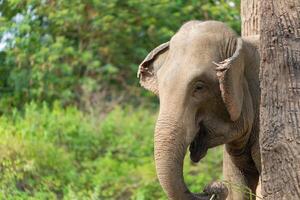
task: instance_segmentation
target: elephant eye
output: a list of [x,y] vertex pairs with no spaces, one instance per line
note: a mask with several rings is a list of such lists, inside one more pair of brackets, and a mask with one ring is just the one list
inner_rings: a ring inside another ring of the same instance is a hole
[[199,81],[195,83],[193,91],[193,96],[198,99],[202,97],[205,92],[206,87],[204,83],[201,81]]
[[198,81],[195,85],[194,90],[195,92],[199,92],[203,90],[205,87],[204,83],[200,81]]
[[195,89],[196,91],[200,91],[204,88],[203,85],[197,85]]

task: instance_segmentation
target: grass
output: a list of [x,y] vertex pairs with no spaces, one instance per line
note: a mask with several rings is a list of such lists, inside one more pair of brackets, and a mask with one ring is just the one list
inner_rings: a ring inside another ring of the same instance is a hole
[[263,199],[263,198],[253,193],[252,193],[251,189],[243,185],[234,183],[227,181],[223,181],[223,183],[228,187],[226,188],[230,188],[234,191],[248,195],[249,195],[249,200],[256,199]]
[[[23,112],[16,110],[10,115],[3,115],[0,120],[0,199],[10,200],[27,199],[33,200],[42,199],[86,200],[101,199],[113,200],[120,199],[125,200],[130,199],[139,200],[166,199],[156,177],[153,159],[153,130],[156,118],[156,114],[144,108],[133,108],[129,106],[125,108],[117,107],[103,119],[82,112],[73,107],[62,108],[58,102],[50,109],[46,104],[40,107],[31,102]],[[185,180],[192,192],[199,192],[208,183],[213,180],[217,180],[221,178],[222,153],[221,148],[210,150],[205,158],[201,163],[196,165],[190,162],[187,155],[184,168]]]

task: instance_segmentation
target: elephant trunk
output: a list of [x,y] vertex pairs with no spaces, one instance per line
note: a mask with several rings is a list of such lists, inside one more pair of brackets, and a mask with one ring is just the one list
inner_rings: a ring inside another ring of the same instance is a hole
[[186,151],[189,144],[185,136],[185,131],[179,120],[170,120],[170,117],[165,118],[160,116],[156,125],[154,143],[155,161],[157,173],[158,178],[162,187],[167,194],[169,199],[175,200],[198,199],[191,193],[190,193],[184,181],[183,174],[183,164]]

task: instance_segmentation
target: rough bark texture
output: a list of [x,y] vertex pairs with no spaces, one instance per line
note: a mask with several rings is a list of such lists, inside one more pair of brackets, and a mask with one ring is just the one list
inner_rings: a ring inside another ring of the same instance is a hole
[[243,37],[247,36],[258,35],[259,33],[260,24],[259,5],[258,7],[259,0],[242,0],[241,3],[241,8],[242,28],[242,35]]
[[300,0],[260,0],[261,15],[260,16],[260,52],[261,58],[260,77],[261,95],[260,118],[260,144],[262,160],[262,194],[265,200],[300,200]]

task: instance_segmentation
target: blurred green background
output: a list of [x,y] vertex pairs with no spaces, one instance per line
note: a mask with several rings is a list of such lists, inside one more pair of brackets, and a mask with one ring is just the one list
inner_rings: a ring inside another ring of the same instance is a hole
[[[21,199],[109,199],[134,199],[141,200],[166,198],[157,181],[153,159],[153,132],[158,104],[157,98],[152,94],[139,87],[136,75],[138,65],[152,48],[168,40],[184,22],[194,19],[201,20],[215,19],[225,22],[239,33],[240,29],[239,0],[91,0],[0,0],[0,184],[0,199],[16,200]],[[211,149],[201,164],[192,164],[187,155],[185,166],[185,179],[192,191],[199,192],[203,186],[213,180],[221,179],[222,153],[221,148]]]

